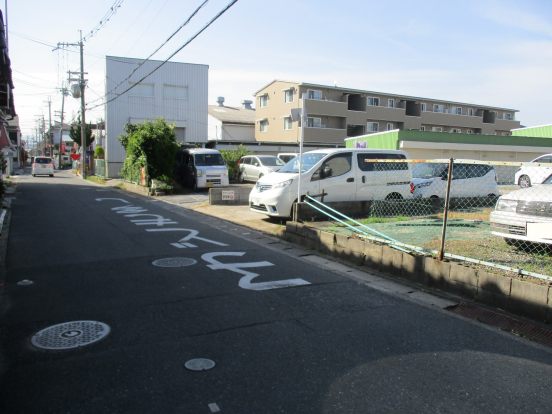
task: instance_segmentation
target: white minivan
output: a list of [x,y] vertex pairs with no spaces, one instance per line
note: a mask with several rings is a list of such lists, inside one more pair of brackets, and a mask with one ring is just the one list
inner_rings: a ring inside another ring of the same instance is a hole
[[[412,177],[410,163],[380,163],[368,161],[375,159],[408,159],[408,153],[398,150],[358,149],[317,149],[302,154],[301,195],[317,195],[324,191],[324,202],[346,201],[383,200],[395,200],[411,198],[411,181]],[[292,205],[298,198],[299,156],[288,163],[278,171],[262,177],[250,193],[249,204],[250,210],[276,217],[288,217],[292,215]]]
[[197,191],[202,188],[223,187],[229,187],[228,169],[225,161],[219,151],[211,149],[206,149],[198,148],[196,149],[183,149],[178,151],[176,157],[176,175],[178,180],[182,184],[190,187]]

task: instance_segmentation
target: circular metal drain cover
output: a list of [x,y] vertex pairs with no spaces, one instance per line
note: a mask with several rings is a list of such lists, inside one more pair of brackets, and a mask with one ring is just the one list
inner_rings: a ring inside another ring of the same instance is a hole
[[22,280],[16,284],[23,286],[24,286],[33,284],[34,282],[30,280],[28,280],[24,279],[26,280]]
[[38,348],[53,350],[58,350],[75,348],[93,343],[103,338],[109,334],[110,330],[109,326],[105,323],[94,321],[74,321],[55,325],[40,331],[32,337],[31,343]]
[[215,362],[209,359],[201,358],[197,358],[199,359],[194,359],[190,360],[185,363],[185,367],[190,370],[195,371],[203,371],[211,369],[215,366]]
[[179,267],[190,266],[196,264],[197,262],[196,260],[187,258],[176,257],[174,258],[168,258],[156,260],[152,263],[153,265],[161,267]]

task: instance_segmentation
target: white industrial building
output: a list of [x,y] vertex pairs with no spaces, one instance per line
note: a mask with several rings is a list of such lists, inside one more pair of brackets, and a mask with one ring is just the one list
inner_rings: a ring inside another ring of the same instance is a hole
[[165,118],[169,123],[175,123],[176,127],[177,141],[183,143],[206,143],[208,139],[207,127],[208,87],[208,65],[158,61],[106,56],[106,139],[105,143],[106,175],[111,178],[117,178],[123,166],[126,154],[117,138],[124,133],[125,123],[137,124],[146,121],[153,121],[159,117]]
[[251,142],[255,141],[255,110],[251,107],[252,101],[246,100],[242,100],[242,107],[232,107],[224,105],[224,97],[218,97],[217,101],[218,105],[208,105],[208,141],[215,141],[242,142]]

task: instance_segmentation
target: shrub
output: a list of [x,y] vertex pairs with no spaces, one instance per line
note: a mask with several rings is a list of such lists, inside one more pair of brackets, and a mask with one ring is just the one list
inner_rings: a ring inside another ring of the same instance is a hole
[[235,178],[238,173],[238,162],[241,157],[248,155],[253,154],[253,152],[243,145],[240,145],[229,150],[221,149],[220,152],[225,160],[227,164],[229,176],[231,178]]
[[101,146],[97,146],[94,153],[94,157],[97,159],[104,159],[105,154],[104,150]]

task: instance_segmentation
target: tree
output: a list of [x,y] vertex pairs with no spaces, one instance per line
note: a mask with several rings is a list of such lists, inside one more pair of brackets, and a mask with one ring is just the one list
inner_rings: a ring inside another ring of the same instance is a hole
[[[81,133],[81,119],[79,115],[76,123],[72,124],[69,133],[70,138],[80,146],[82,142]],[[91,145],[95,138],[92,134],[91,125],[90,123],[86,125],[85,132],[85,147],[87,148]]]
[[105,155],[105,154],[104,150],[102,146],[98,145],[95,150],[94,157],[97,159],[103,159]]
[[156,179],[163,176],[171,176],[172,171],[178,146],[174,129],[175,125],[169,125],[164,118],[157,118],[155,122],[147,121],[145,123],[136,125],[126,124],[124,129],[126,133],[117,138],[125,150],[127,155],[122,173],[124,177],[125,175],[138,166],[142,166],[147,163],[149,178]]
[[248,155],[253,154],[253,152],[248,150],[248,148],[240,144],[239,146],[232,148],[228,150],[222,149],[220,151],[222,156],[225,160],[227,164],[229,175],[229,177],[234,178],[238,175],[238,162],[241,157]]

